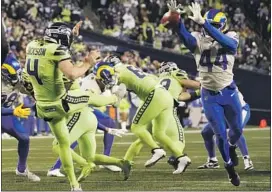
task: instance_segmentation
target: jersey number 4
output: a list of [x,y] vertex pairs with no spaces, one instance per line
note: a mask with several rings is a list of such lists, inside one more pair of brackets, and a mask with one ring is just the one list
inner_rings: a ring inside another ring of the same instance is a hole
[[33,70],[31,70],[31,65],[32,67],[31,63],[31,59],[28,59],[27,62],[27,73],[30,75],[35,77],[39,85],[43,85],[42,80],[39,78],[38,73],[38,64],[39,60],[38,59],[34,59],[33,68]]
[[208,71],[211,72],[212,72],[212,68],[214,64],[215,65],[221,67],[222,67],[223,70],[226,70],[227,68],[227,62],[226,51],[225,53],[224,49],[219,49],[218,51],[214,62],[211,61],[211,50],[206,50],[202,52],[200,60],[200,65],[208,67]]

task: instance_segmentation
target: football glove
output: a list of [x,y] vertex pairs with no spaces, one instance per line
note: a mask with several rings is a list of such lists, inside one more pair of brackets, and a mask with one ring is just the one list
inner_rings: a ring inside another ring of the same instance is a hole
[[119,137],[121,137],[125,135],[126,131],[125,131],[121,129],[117,129],[107,128],[107,132],[112,135]]
[[112,94],[115,94],[119,99],[123,99],[126,95],[127,91],[125,84],[121,83],[123,84],[121,84],[118,86],[116,85],[112,87]]
[[197,23],[201,25],[203,25],[205,23],[205,19],[202,17],[201,12],[201,8],[199,3],[192,3],[191,7],[190,5],[189,8],[190,10],[193,14],[193,16],[190,16],[188,17]]
[[176,0],[171,0],[169,1],[168,1],[167,5],[169,10],[172,12],[176,12],[180,14],[185,13],[185,11],[183,9],[181,4],[178,4],[178,6]]
[[13,111],[13,115],[20,118],[28,118],[29,114],[30,116],[31,110],[30,108],[23,108],[23,104],[20,104],[20,105],[16,107]]

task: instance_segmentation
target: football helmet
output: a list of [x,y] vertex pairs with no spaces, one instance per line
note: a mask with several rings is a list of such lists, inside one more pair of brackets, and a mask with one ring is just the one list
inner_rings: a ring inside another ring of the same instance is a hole
[[179,70],[179,69],[176,63],[172,62],[162,62],[160,65],[159,71],[160,75],[161,73],[170,72],[175,70]]
[[3,79],[7,81],[13,85],[17,84],[19,82],[19,78],[21,74],[21,69],[19,61],[17,60],[15,55],[13,53],[9,53],[6,58],[4,62],[1,66],[1,74]]
[[44,36],[44,40],[50,41],[56,43],[63,45],[69,48],[70,48],[71,45],[73,41],[73,33],[71,28],[65,23],[59,22],[55,22],[57,23],[54,23],[50,26],[45,29]]
[[116,78],[113,66],[114,66],[113,64],[108,62],[103,61],[98,63],[94,66],[93,72],[96,76],[96,78],[100,80],[107,88],[109,88],[115,85],[116,85],[117,81],[117,78]]
[[227,18],[225,14],[219,10],[217,9],[211,9],[205,13],[204,18],[207,21],[222,32],[224,33],[225,32],[228,30],[227,22]]

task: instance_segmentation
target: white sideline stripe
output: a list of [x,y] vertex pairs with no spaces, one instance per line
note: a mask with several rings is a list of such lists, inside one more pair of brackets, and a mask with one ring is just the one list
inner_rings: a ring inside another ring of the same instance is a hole
[[[259,128],[258,127],[254,128],[247,128],[242,131],[265,131],[270,130],[270,127],[263,128]],[[30,136],[31,139],[43,139],[54,138],[54,136]],[[197,130],[188,130],[186,129],[184,130],[186,134],[190,134],[193,133],[191,134],[200,133],[201,131],[201,129]],[[101,133],[97,133],[96,136],[99,137],[103,136],[105,135]],[[129,133],[124,134],[130,136],[131,136],[135,135],[133,133],[129,132]],[[3,140],[14,139],[16,139],[12,137],[10,138],[2,138]],[[269,138],[271,137],[266,137]]]

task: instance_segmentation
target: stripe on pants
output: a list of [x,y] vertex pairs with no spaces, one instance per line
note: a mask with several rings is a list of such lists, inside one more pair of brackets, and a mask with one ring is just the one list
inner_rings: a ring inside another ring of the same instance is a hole
[[147,98],[146,98],[144,103],[135,116],[133,122],[134,124],[138,124],[139,121],[145,111],[151,102],[153,98],[155,91],[156,90],[154,90],[150,92]]
[[179,141],[184,142],[184,133],[183,128],[180,122],[180,120],[177,114],[177,107],[174,107],[173,110],[173,115],[178,129],[179,137]]
[[70,133],[75,125],[78,121],[80,117],[80,114],[82,113],[78,112],[76,113],[74,113],[72,117],[68,123],[67,122],[67,127],[69,131],[69,133]]

